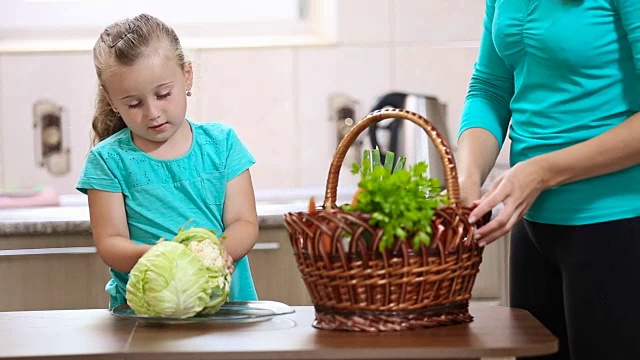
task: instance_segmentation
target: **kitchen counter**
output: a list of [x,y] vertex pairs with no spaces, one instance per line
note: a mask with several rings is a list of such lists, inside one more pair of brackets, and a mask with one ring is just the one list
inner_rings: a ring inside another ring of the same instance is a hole
[[[89,214],[86,196],[82,194],[60,195],[61,206],[12,209],[0,209],[0,236],[47,235],[90,234]],[[259,226],[263,228],[284,227],[283,214],[292,211],[302,211],[308,209],[309,197],[314,197],[317,205],[321,205],[324,200],[325,187],[300,187],[298,188],[259,190],[255,192]],[[356,189],[355,185],[339,186],[337,204],[348,203]],[[484,192],[507,168],[503,165],[496,165],[489,175],[483,187]]]
[[[0,209],[0,236],[44,235],[77,234],[85,235],[90,233],[89,212],[85,195],[60,195],[61,206],[4,209]],[[313,195],[318,205],[322,204],[325,188],[314,188],[284,189],[256,191],[257,211],[260,228],[284,227],[283,214],[292,211],[300,211],[308,209],[309,198]],[[340,190],[345,195],[353,194],[356,188],[347,186]],[[347,202],[351,199],[343,196],[336,203],[341,204]]]
[[[0,236],[21,235],[78,234],[90,234],[89,210],[87,206],[73,206],[45,207],[15,209],[0,209]],[[280,204],[258,203],[257,208],[260,228],[284,226],[283,214],[290,211],[299,211],[304,210],[308,207],[308,203],[300,201]]]
[[[6,297],[0,296],[0,311],[51,310],[99,308],[107,306],[104,285],[110,277],[106,266],[98,253],[92,237],[86,196],[73,194],[61,197],[61,206],[17,209],[0,209],[0,273],[13,273],[10,277],[0,277],[0,294],[14,294]],[[281,189],[266,191],[256,191],[256,198],[260,229],[258,241],[249,255],[254,281],[261,298],[280,301],[295,305],[309,305],[309,295],[299,275],[283,221],[285,212],[307,210],[309,196],[315,197],[317,205],[321,203],[325,188],[310,188]],[[499,241],[485,250],[480,272],[476,280],[473,291],[473,297],[494,301],[501,301],[506,293],[506,241]],[[340,204],[350,201],[349,197],[355,190],[345,185],[338,193]],[[54,266],[58,271],[49,271]]]
[[159,360],[240,359],[460,359],[542,355],[554,353],[558,346],[556,338],[526,311],[497,306],[471,305],[470,311],[476,320],[468,324],[397,333],[352,333],[317,330],[311,326],[314,316],[313,307],[305,306],[293,307],[297,312],[260,323],[215,325],[211,324],[193,324],[154,326],[140,324],[133,320],[113,317],[107,310],[81,310],[14,312],[0,313],[0,359],[60,360],[64,359],[85,360],[101,359],[118,360],[151,359]]

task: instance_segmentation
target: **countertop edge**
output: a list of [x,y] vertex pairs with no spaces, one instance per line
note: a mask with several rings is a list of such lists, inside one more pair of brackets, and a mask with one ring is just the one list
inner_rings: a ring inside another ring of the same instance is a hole
[[[89,220],[72,220],[52,220],[30,221],[8,221],[0,222],[0,236],[18,236],[41,235],[87,235],[91,234],[91,228]],[[275,228],[284,226],[283,214],[258,214],[259,228]]]
[[[59,235],[86,235],[91,233],[88,211],[88,206],[80,201],[76,200],[71,202],[71,206],[42,208],[6,209],[0,209],[0,236]],[[307,209],[309,196],[315,197],[317,201],[321,201],[323,188],[297,189],[296,190],[282,191],[281,198],[277,197],[278,191],[273,191],[261,194],[264,199],[257,207],[258,219],[260,228],[273,228],[284,227],[284,213],[295,211],[303,211]],[[483,187],[484,192],[492,182],[507,169],[496,166],[489,175]],[[341,204],[351,201],[350,197],[343,198],[339,192],[337,204]],[[341,189],[343,195],[353,193],[354,188],[348,187]],[[59,208],[62,213],[66,209],[73,210],[68,215],[56,213]],[[78,213],[78,209],[82,209],[82,213]],[[87,201],[83,197],[81,201]]]

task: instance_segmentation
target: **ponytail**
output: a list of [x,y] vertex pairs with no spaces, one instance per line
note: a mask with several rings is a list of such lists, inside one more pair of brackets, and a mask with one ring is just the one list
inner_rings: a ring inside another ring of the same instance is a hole
[[120,116],[113,109],[107,98],[105,91],[101,85],[97,93],[95,114],[92,123],[93,132],[92,137],[92,144],[95,145],[101,141],[123,129],[127,126],[126,125]]

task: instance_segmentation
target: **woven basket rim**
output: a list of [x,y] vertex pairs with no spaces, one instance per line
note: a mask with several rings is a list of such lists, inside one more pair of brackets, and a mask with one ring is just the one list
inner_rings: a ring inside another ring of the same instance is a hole
[[[315,327],[329,330],[382,331],[400,330],[468,322],[472,319],[466,307],[481,262],[484,249],[473,236],[474,229],[487,222],[492,213],[487,214],[475,224],[469,223],[469,215],[474,207],[461,205],[458,180],[452,152],[438,130],[420,115],[404,110],[387,109],[374,112],[355,125],[340,143],[330,167],[323,205],[313,211],[292,211],[283,215],[298,268],[316,309]],[[373,215],[357,211],[348,211],[335,204],[339,172],[347,150],[360,133],[371,124],[387,118],[402,118],[412,121],[423,129],[435,144],[445,168],[448,203],[435,210],[433,218],[429,219],[432,233],[430,246],[421,244],[417,251],[413,251],[413,233],[404,239],[396,239],[392,247],[380,252],[379,245],[384,228],[368,223]],[[345,242],[345,232],[350,238]]]

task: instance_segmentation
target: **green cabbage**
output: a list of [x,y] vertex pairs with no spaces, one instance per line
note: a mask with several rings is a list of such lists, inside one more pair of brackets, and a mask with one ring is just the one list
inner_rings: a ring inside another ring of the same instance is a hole
[[172,241],[184,245],[200,258],[204,264],[208,272],[209,285],[211,290],[210,300],[199,315],[211,315],[218,311],[221,306],[228,300],[230,289],[231,275],[226,265],[226,252],[219,239],[214,232],[201,228],[191,228],[187,230],[180,229],[179,232]]
[[174,237],[172,241],[180,243],[186,245],[192,241],[197,241],[208,240],[212,242],[217,245],[221,245],[221,240],[217,237],[214,231],[209,230],[202,228],[195,227],[185,230],[179,228],[178,234]]
[[208,271],[203,262],[191,251],[186,247],[175,242],[162,241],[155,245],[142,256],[131,271],[126,290],[127,303],[136,314],[141,315],[159,317],[176,317],[180,318],[191,317],[200,312],[208,303],[213,290],[208,280]]
[[229,298],[231,276],[226,264],[226,252],[219,238],[211,231],[201,228],[193,228],[186,230],[180,229],[172,242],[162,239],[141,257],[132,270],[127,285],[126,299],[128,304],[136,314],[157,317],[177,317],[182,318],[200,315],[211,315],[218,311]]

